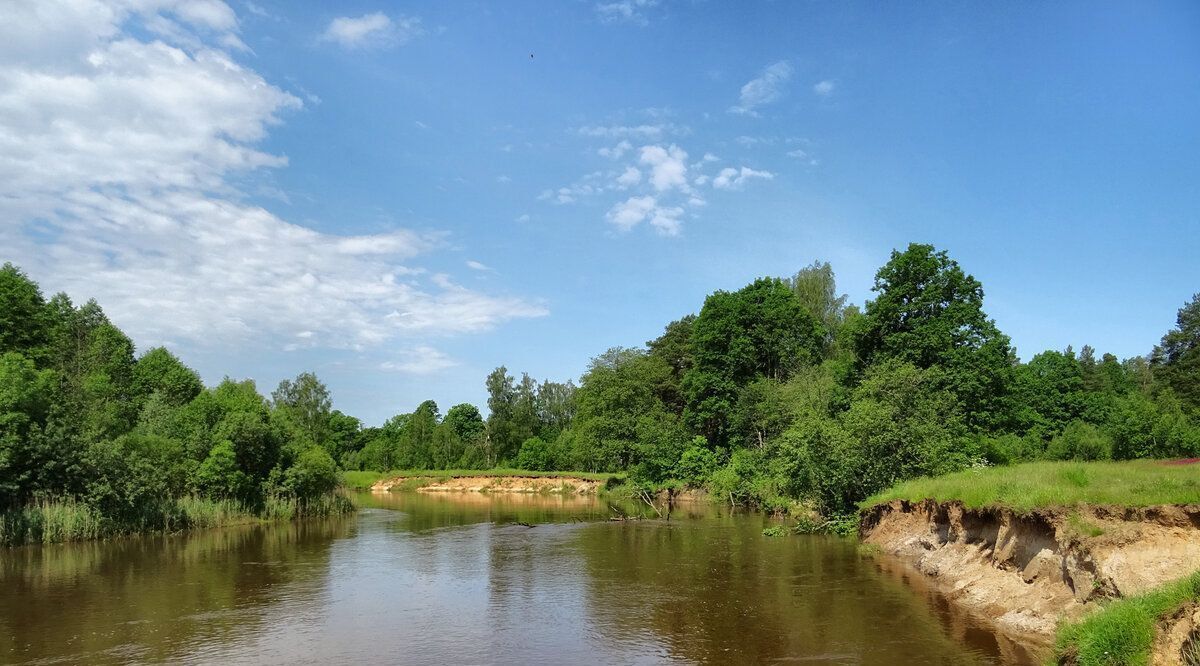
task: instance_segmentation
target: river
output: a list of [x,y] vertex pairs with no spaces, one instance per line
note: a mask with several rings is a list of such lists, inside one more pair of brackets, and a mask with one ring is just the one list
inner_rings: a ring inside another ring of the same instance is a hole
[[882,557],[861,553],[852,539],[800,536],[769,538],[760,533],[770,518],[702,505],[675,510],[668,520],[608,521],[614,509],[596,497],[407,493],[359,496],[360,512],[340,519],[244,527],[91,543],[0,550],[0,663],[260,663],[647,664],[667,663],[942,664],[1028,664],[1038,656],[957,612],[937,594]]

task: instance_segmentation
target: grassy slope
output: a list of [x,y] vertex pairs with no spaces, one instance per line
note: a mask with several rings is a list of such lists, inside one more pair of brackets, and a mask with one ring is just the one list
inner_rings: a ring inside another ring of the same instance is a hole
[[[1170,465],[1155,461],[1081,463],[1071,462],[1038,462],[1005,467],[972,470],[934,478],[921,478],[901,483],[860,503],[864,507],[895,499],[918,500],[930,498],[941,501],[958,500],[970,507],[1001,505],[1020,511],[1053,506],[1071,506],[1083,503],[1134,506],[1200,503],[1200,464]],[[1200,571],[1189,577],[1138,596],[1114,601],[1084,620],[1060,628],[1055,657],[1070,654],[1080,666],[1148,663],[1158,621],[1188,603],[1200,600]]]
[[624,478],[624,474],[578,472],[566,471],[535,471],[497,468],[485,470],[395,470],[386,472],[364,471],[346,471],[343,475],[343,483],[350,488],[364,490],[369,488],[378,480],[387,478],[408,477],[452,478],[465,477],[524,477],[575,478],[606,482],[611,478]]
[[895,499],[919,500],[931,498],[941,501],[959,500],[969,507],[1004,505],[1019,511],[1052,506],[1070,506],[1082,503],[1133,506],[1200,503],[1200,464],[1170,465],[1155,461],[1130,461],[1126,462],[1041,462],[966,471],[935,478],[920,478],[901,483],[862,502],[860,506],[865,507]]
[[1148,593],[1111,602],[1100,611],[1077,623],[1066,625],[1060,629],[1056,645],[1056,656],[1072,655],[1079,666],[1094,666],[1114,664],[1131,665],[1148,664],[1158,620],[1169,616],[1186,604],[1200,601],[1200,571],[1186,578],[1163,586]]

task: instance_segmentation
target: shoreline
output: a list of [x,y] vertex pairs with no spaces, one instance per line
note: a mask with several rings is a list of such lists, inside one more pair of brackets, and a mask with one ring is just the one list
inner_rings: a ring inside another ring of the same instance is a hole
[[1018,511],[1003,507],[967,508],[961,501],[893,500],[862,510],[859,539],[920,575],[955,603],[1010,636],[1049,646],[1061,624],[1080,620],[1100,608],[1102,601],[1140,594],[1193,573],[1200,562],[1200,504],[1162,505],[1140,508],[1083,505]]

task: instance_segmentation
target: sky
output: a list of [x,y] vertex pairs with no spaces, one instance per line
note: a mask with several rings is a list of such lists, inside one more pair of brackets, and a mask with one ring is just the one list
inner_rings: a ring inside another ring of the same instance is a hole
[[458,402],[487,403],[482,379],[497,365],[541,379],[578,379],[592,357],[610,347],[644,345],[671,320],[699,311],[707,294],[828,260],[852,303],[870,299],[874,274],[893,250],[917,241],[941,248],[984,284],[985,307],[1026,361],[1040,351],[1087,344],[1123,358],[1148,353],[1200,285],[1200,9],[1196,2],[902,3],[645,0],[477,3],[122,0],[1,0],[0,5],[0,260],[18,263],[49,295],[64,290],[78,304],[94,297],[141,350],[165,344],[213,385],[225,376],[254,379],[265,394],[282,379],[312,370],[331,388],[335,407],[375,425],[432,397],[445,410]]

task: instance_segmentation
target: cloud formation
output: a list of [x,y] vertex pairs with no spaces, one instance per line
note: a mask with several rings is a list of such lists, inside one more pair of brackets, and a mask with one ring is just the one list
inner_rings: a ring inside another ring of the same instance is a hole
[[834,81],[830,80],[823,80],[813,85],[813,92],[820,97],[828,97],[834,92],[836,85]]
[[425,34],[421,20],[415,17],[399,16],[395,19],[381,12],[376,12],[358,17],[337,17],[332,20],[320,37],[321,41],[332,42],[346,49],[383,48],[403,44]]
[[[462,287],[446,275],[431,275],[413,262],[444,247],[442,234],[401,229],[352,236],[324,233],[292,223],[248,202],[236,185],[265,169],[284,168],[288,160],[255,147],[284,116],[304,108],[300,100],[234,60],[223,47],[238,28],[236,18],[225,3],[21,2],[0,29],[0,261],[17,261],[50,291],[65,290],[77,299],[98,298],[110,316],[142,344],[187,341],[202,344],[252,343],[268,347],[367,347],[407,336],[478,332],[513,318],[545,315],[545,307],[516,297],[488,295]],[[142,42],[132,29],[168,25],[188,30],[186,35]]]
[[654,7],[658,4],[658,0],[620,0],[613,2],[603,2],[596,4],[594,8],[601,21],[607,23],[628,22],[646,26],[648,22],[643,10]]
[[433,374],[441,370],[457,366],[458,362],[436,348],[426,345],[420,345],[411,349],[403,350],[397,354],[396,359],[383,362],[379,366],[381,370],[414,375],[426,375]]
[[766,67],[760,76],[753,79],[743,85],[740,91],[739,103],[729,109],[731,113],[754,116],[758,116],[757,109],[762,106],[776,101],[781,95],[781,90],[791,77],[793,67],[785,61],[780,61]]

